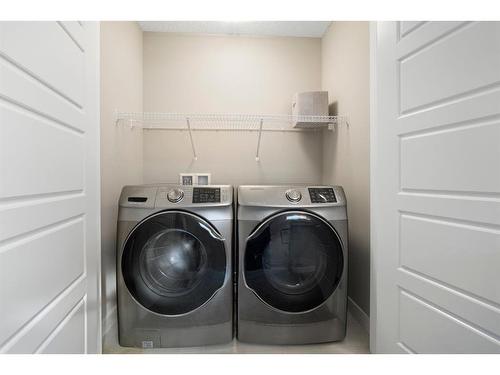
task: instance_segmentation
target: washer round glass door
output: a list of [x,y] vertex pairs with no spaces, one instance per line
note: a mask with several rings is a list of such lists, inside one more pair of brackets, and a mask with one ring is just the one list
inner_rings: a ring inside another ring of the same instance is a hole
[[223,239],[217,231],[205,220],[193,214],[180,211],[163,211],[147,218],[137,225],[130,234],[125,243],[121,263],[123,278],[128,289],[136,301],[149,310],[164,315],[177,315],[190,312],[207,302],[223,285],[226,271],[226,254]]
[[301,312],[310,310],[322,304],[336,289],[340,281],[343,270],[343,259],[342,244],[334,228],[319,216],[301,211],[289,211],[274,215],[259,225],[248,238],[244,258],[244,275],[246,283],[260,299],[272,307],[287,312]]

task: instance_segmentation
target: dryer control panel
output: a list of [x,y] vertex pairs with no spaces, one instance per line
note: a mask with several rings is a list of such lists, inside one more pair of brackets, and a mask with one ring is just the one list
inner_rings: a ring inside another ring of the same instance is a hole
[[310,197],[311,203],[333,203],[337,202],[337,200],[335,194],[334,189],[329,187],[324,187],[326,188],[308,188],[309,193]]
[[300,185],[241,185],[238,189],[238,204],[241,206],[264,207],[296,208],[331,207],[340,207],[346,205],[346,199],[342,187],[330,185],[312,185],[308,186]]

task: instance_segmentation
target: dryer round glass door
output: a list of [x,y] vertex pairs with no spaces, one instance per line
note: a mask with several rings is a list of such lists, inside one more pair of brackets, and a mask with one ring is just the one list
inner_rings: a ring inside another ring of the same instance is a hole
[[190,312],[207,302],[223,285],[226,272],[226,254],[223,238],[207,221],[195,215],[179,211],[164,211],[148,217],[135,227],[125,242],[121,263],[123,278],[129,291],[136,301],[149,310],[164,315],[177,315]]
[[332,226],[319,216],[301,211],[290,211],[277,214],[266,220],[248,237],[244,257],[244,276],[247,286],[252,289],[259,298],[272,307],[287,312],[303,312],[316,308],[332,295],[339,283],[342,275],[344,263],[341,240]]

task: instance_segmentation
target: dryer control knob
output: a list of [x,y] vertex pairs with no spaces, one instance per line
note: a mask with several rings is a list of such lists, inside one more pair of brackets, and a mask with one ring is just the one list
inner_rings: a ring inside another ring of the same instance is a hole
[[287,199],[291,202],[295,203],[300,201],[302,197],[302,195],[299,190],[291,189],[289,190],[287,190],[285,194]]
[[170,190],[167,194],[167,198],[170,202],[175,203],[176,203],[182,200],[184,196],[184,194],[183,190],[175,188],[177,189],[175,189]]

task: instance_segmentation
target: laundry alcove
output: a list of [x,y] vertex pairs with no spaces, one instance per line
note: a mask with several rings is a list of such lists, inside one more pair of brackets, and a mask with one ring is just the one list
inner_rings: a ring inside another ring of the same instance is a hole
[[[108,333],[116,321],[115,261],[117,203],[122,186],[132,184],[177,183],[181,172],[210,172],[214,184],[336,184],[344,186],[348,200],[351,231],[351,257],[353,265],[349,271],[351,295],[349,306],[364,330],[368,330],[369,294],[369,200],[368,147],[369,125],[368,66],[369,35],[367,22],[341,22],[327,23],[322,34],[304,36],[207,34],[149,31],[147,23],[140,26],[134,22],[103,22],[101,28],[101,131],[103,294],[103,331]],[[331,105],[329,116],[301,119],[316,123],[316,129],[294,129],[291,104],[295,92],[328,91]],[[356,170],[351,166],[356,159]]]

